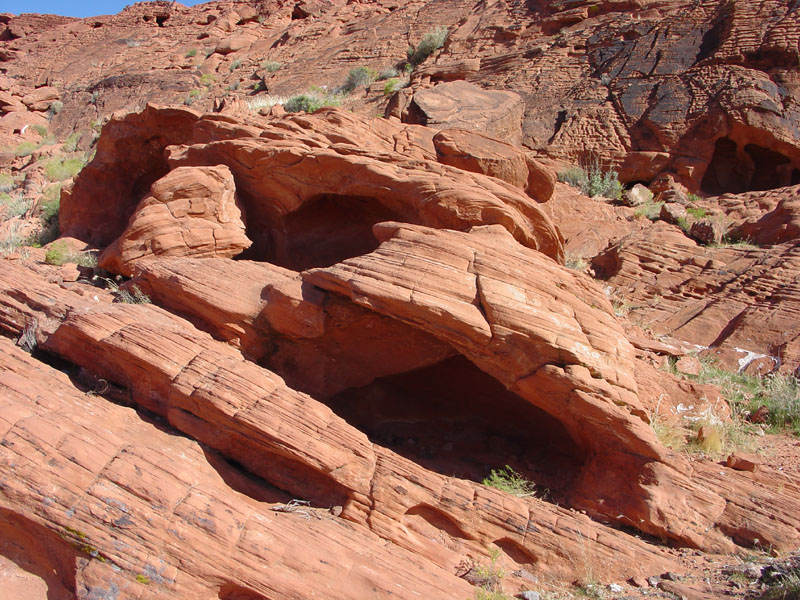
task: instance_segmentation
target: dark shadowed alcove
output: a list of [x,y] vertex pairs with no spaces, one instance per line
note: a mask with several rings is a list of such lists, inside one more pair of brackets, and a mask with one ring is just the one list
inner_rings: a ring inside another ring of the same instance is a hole
[[493,470],[508,465],[535,483],[540,492],[548,488],[555,498],[568,489],[585,458],[583,450],[576,444],[559,421],[507,389],[503,385],[462,356],[454,356],[431,366],[396,375],[379,378],[366,386],[348,389],[332,397],[327,402],[335,412],[366,433],[371,440],[393,450],[428,469],[444,474],[480,482]]

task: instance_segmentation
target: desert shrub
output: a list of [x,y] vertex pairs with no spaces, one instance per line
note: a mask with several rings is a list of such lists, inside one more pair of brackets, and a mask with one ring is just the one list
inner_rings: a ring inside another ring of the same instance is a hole
[[131,291],[124,289],[116,289],[117,301],[130,304],[151,304],[151,299],[146,294],[145,295],[137,285],[131,285]]
[[590,197],[601,196],[613,199],[620,199],[622,192],[622,185],[618,180],[616,171],[604,171],[597,162],[585,168],[576,166],[558,173],[558,180],[580,190],[584,194]]
[[394,78],[396,79],[391,79],[385,84],[383,92],[387,96],[391,94],[400,89],[406,88],[409,84],[407,80],[405,80]]
[[642,204],[637,207],[634,213],[635,216],[640,217],[644,217],[652,221],[659,220],[661,209],[664,204],[663,202],[654,202],[650,201]]
[[51,181],[61,181],[75,177],[86,164],[84,158],[78,157],[62,157],[60,158],[56,157],[46,161],[44,166],[46,178]]
[[266,60],[261,63],[260,67],[270,73],[275,72],[281,68],[282,63],[274,61]]
[[81,132],[74,132],[68,136],[63,143],[62,148],[64,152],[71,153],[76,151],[81,137]]
[[565,266],[570,269],[580,271],[585,271],[588,266],[588,262],[584,257],[567,252],[565,258]]
[[240,67],[242,62],[241,59],[235,59],[231,64],[229,67],[229,72],[233,72]]
[[193,48],[186,52],[185,57],[187,58],[191,58],[197,55],[197,51],[198,52],[196,48]]
[[28,201],[24,197],[21,191],[17,191],[12,193],[0,193],[0,214],[4,215],[7,218],[19,217],[25,214],[30,206]]
[[476,565],[471,570],[471,580],[478,586],[475,592],[475,600],[510,600],[508,596],[502,591],[502,582],[505,576],[504,570],[497,564],[501,553],[495,548],[490,548],[490,564],[486,565]]
[[687,213],[696,219],[701,219],[707,216],[707,212],[704,208],[700,207],[687,207],[686,209]]
[[[200,76],[200,84],[204,86],[211,86],[215,81],[215,75],[208,73]],[[199,92],[199,90],[190,90],[190,94],[195,91]]]
[[288,112],[313,112],[324,106],[336,106],[340,104],[340,100],[338,96],[334,94],[326,94],[316,90],[312,90],[306,93],[294,96],[288,99],[284,104],[284,109]]
[[45,259],[46,263],[58,266],[68,263],[74,263],[80,266],[89,267],[95,267],[97,264],[97,258],[95,254],[87,252],[73,252],[65,242],[61,241],[56,241],[46,250]]
[[55,115],[62,111],[64,107],[63,102],[58,100],[54,100],[51,104],[49,108],[49,112],[51,115]]
[[[766,416],[767,424],[776,430],[786,428],[800,436],[800,381],[792,375],[774,373],[764,376],[730,372],[718,367],[713,360],[703,358],[699,375],[683,375],[683,377],[700,383],[717,385],[736,416],[753,412],[764,406],[767,410]],[[736,442],[732,438],[741,434],[741,431],[729,431],[724,434],[733,442],[729,445],[735,446]]]
[[424,35],[417,46],[409,53],[408,62],[413,65],[419,65],[437,50],[443,46],[448,36],[448,29],[444,26],[439,26]]
[[0,256],[15,252],[19,247],[23,245],[24,241],[22,237],[19,233],[19,225],[17,222],[13,222],[6,230],[4,234],[0,237]]
[[519,497],[533,496],[536,492],[534,483],[531,482],[518,473],[507,464],[503,469],[492,470],[489,476],[482,481],[483,485],[489,486]]
[[367,86],[375,80],[376,75],[373,70],[363,66],[352,69],[349,73],[345,81],[340,88],[343,93],[351,93],[358,88],[361,87]]
[[390,67],[381,71],[378,75],[377,80],[381,81],[382,80],[386,80],[398,77],[399,73],[398,69],[394,67]]
[[49,136],[48,128],[43,125],[37,124],[33,126],[34,131],[43,138],[45,138]]
[[757,598],[760,600],[800,600],[800,570],[795,569],[785,575],[780,576],[777,580],[769,585]]
[[319,99],[306,94],[303,94],[290,97],[284,105],[285,110],[290,113],[301,112],[313,112],[322,106],[322,104]]
[[19,144],[15,150],[15,154],[20,157],[28,156],[30,155],[39,148],[39,144],[31,141],[24,141]]
[[15,178],[11,175],[7,173],[0,173],[0,193],[7,193],[13,191],[17,186],[17,182]]
[[285,105],[289,98],[284,96],[276,96],[267,94],[263,94],[252,98],[251,98],[246,101],[249,109],[254,112],[258,112],[261,108],[270,108],[273,106],[278,104]]
[[45,256],[45,262],[54,265],[59,266],[65,263],[70,252],[66,243],[62,242],[56,242],[47,249]]

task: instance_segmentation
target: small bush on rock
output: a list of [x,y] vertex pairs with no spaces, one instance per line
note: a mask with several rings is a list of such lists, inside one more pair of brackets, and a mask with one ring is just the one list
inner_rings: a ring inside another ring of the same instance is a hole
[[444,26],[440,26],[425,34],[417,46],[413,50],[413,52],[409,52],[408,62],[413,65],[419,65],[437,50],[443,46],[448,36],[448,29]]
[[508,465],[502,469],[492,470],[489,476],[482,481],[483,485],[489,486],[519,497],[534,496],[536,491],[534,484],[525,478]]
[[558,173],[558,180],[578,189],[584,194],[590,197],[601,196],[614,200],[620,199],[622,192],[622,185],[618,180],[616,171],[604,171],[596,161],[595,163],[586,168],[577,166]]
[[364,87],[369,85],[376,79],[376,72],[364,66],[352,69],[349,73],[344,83],[341,87],[341,91],[348,94],[351,93],[360,87]]

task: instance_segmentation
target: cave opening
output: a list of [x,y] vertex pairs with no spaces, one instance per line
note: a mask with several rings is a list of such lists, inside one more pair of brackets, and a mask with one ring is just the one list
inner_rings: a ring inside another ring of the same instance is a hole
[[366,254],[375,250],[380,244],[371,231],[374,224],[384,221],[406,220],[402,215],[386,207],[374,198],[370,197],[323,194],[310,199],[297,210],[279,219],[254,217],[252,225],[248,217],[247,235],[253,242],[252,248],[239,257],[250,260],[265,260],[282,267],[298,271],[319,267],[327,267],[349,258]]
[[502,469],[507,465],[535,484],[538,491],[555,501],[567,501],[568,492],[586,458],[585,451],[573,439],[560,421],[509,390],[466,358],[459,355],[416,370],[379,378],[365,386],[347,389],[329,398],[327,403],[337,414],[368,435],[372,441],[390,449],[430,470],[449,476],[480,482],[494,469]]
[[736,194],[752,191],[761,191],[783,187],[794,184],[797,169],[792,168],[791,160],[781,153],[766,147],[751,143],[746,144],[741,148],[731,138],[723,137],[716,141],[713,155],[701,183],[701,190],[711,195],[730,193]]

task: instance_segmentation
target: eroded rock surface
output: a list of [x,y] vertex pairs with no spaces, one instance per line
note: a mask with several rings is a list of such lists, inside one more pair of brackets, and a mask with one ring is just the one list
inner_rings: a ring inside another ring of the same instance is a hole
[[239,254],[253,243],[245,236],[245,226],[235,196],[235,184],[230,170],[224,166],[211,167],[187,167],[175,169],[154,183],[148,196],[139,203],[126,229],[116,241],[106,249],[100,260],[101,266],[112,271],[130,276],[137,261],[155,256],[198,256],[230,258]]
[[[247,235],[254,243],[246,257],[262,259],[297,270],[313,266],[325,266],[375,248],[371,225],[384,220],[401,220],[430,226],[464,230],[479,224],[502,224],[517,240],[558,260],[564,258],[560,234],[534,200],[520,190],[497,179],[436,163],[431,133],[423,134],[421,128],[347,116],[332,108],[320,113],[266,121],[199,114],[190,110],[150,106],[141,112],[119,117],[106,125],[95,159],[84,170],[71,191],[63,194],[61,214],[62,232],[106,246],[124,231],[125,221],[136,212],[140,198],[156,180],[175,167],[227,165],[236,180],[236,193],[247,216]],[[111,205],[99,196],[101,189],[119,199]],[[147,153],[138,148],[146,141]],[[346,134],[345,124],[354,125]]]

